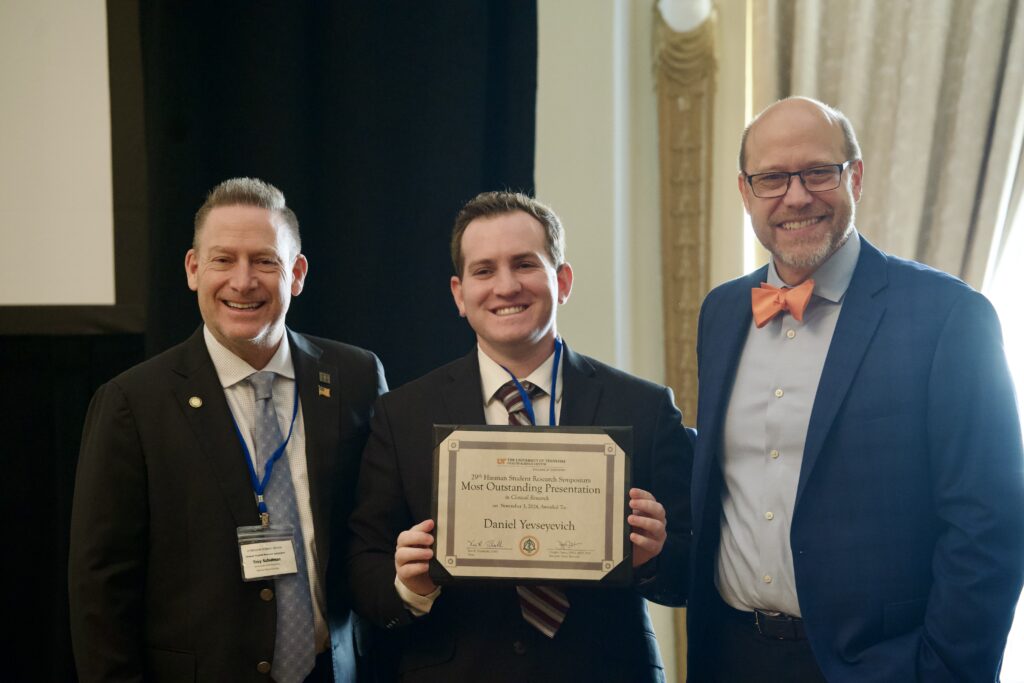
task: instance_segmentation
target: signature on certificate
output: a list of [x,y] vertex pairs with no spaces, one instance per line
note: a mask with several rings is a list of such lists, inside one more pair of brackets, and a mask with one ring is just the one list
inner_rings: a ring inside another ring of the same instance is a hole
[[564,550],[568,550],[575,549],[583,545],[583,541],[567,540],[558,540],[557,543],[559,548]]
[[503,541],[499,539],[469,539],[467,542],[467,548],[503,548]]

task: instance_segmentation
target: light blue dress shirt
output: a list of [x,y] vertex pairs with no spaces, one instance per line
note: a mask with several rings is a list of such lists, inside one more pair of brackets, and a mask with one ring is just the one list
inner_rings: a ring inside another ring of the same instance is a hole
[[[860,239],[855,229],[842,247],[812,275],[815,290],[800,322],[784,311],[758,330],[752,320],[740,359],[725,418],[722,466],[723,476],[721,534],[715,582],[726,604],[749,612],[755,608],[800,616],[789,537],[806,436],[819,381],[845,295],[860,253]],[[768,283],[778,287],[785,286],[771,262],[768,271]]]

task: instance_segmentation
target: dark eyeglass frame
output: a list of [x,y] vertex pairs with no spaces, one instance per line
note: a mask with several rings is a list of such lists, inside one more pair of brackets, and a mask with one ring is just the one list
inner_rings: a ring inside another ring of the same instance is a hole
[[[743,173],[754,196],[760,198],[776,198],[784,196],[789,190],[794,176],[799,176],[804,189],[810,192],[825,192],[834,190],[842,184],[842,175],[848,166],[856,160],[851,159],[839,164],[824,164],[794,172],[777,171],[755,174]],[[811,189],[807,184],[804,174],[812,171],[834,168],[839,170],[835,186],[829,188]],[[754,188],[754,179],[765,175],[784,175],[788,175],[786,183],[777,194],[759,195]]]

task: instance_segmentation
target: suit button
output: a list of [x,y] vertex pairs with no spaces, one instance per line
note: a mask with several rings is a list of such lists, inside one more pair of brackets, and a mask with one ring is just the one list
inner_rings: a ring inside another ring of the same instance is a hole
[[526,645],[521,641],[515,640],[512,645],[514,653],[518,655],[522,655],[526,653]]
[[264,588],[260,591],[259,595],[262,600],[268,602],[274,599],[274,591],[269,588]]
[[257,665],[257,671],[262,674],[268,674],[271,670],[271,666],[270,662],[266,661],[260,661]]

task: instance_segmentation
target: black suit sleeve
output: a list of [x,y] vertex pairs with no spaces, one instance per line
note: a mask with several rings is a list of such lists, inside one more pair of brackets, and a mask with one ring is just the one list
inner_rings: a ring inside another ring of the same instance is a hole
[[689,556],[691,535],[690,500],[689,494],[693,459],[693,447],[690,435],[683,425],[681,415],[674,405],[671,389],[666,388],[654,412],[655,417],[649,449],[649,463],[638,462],[635,466],[636,478],[635,485],[650,491],[666,510],[667,538],[661,553],[647,565],[654,564],[653,570],[645,565],[637,570],[637,582],[640,593],[653,602],[670,606],[684,606],[686,601],[689,578]]
[[[378,397],[388,392],[388,387],[384,368],[378,357],[374,353],[367,352],[372,359],[373,369],[376,385],[374,397]],[[369,401],[372,405],[373,400]]]
[[70,624],[79,681],[141,681],[143,677],[144,595],[146,563],[148,504],[145,465],[131,407],[117,384],[109,383],[99,389],[91,402],[81,443],[71,521],[69,567]]
[[[357,503],[349,524],[351,533],[348,572],[355,611],[376,625],[388,629],[411,622],[413,616],[405,607],[394,586],[395,575],[394,554],[398,534],[421,520],[412,520],[405,498],[386,397],[381,397],[376,404],[371,425],[371,434],[364,451],[356,498]],[[412,482],[412,486],[423,486],[426,482]]]

